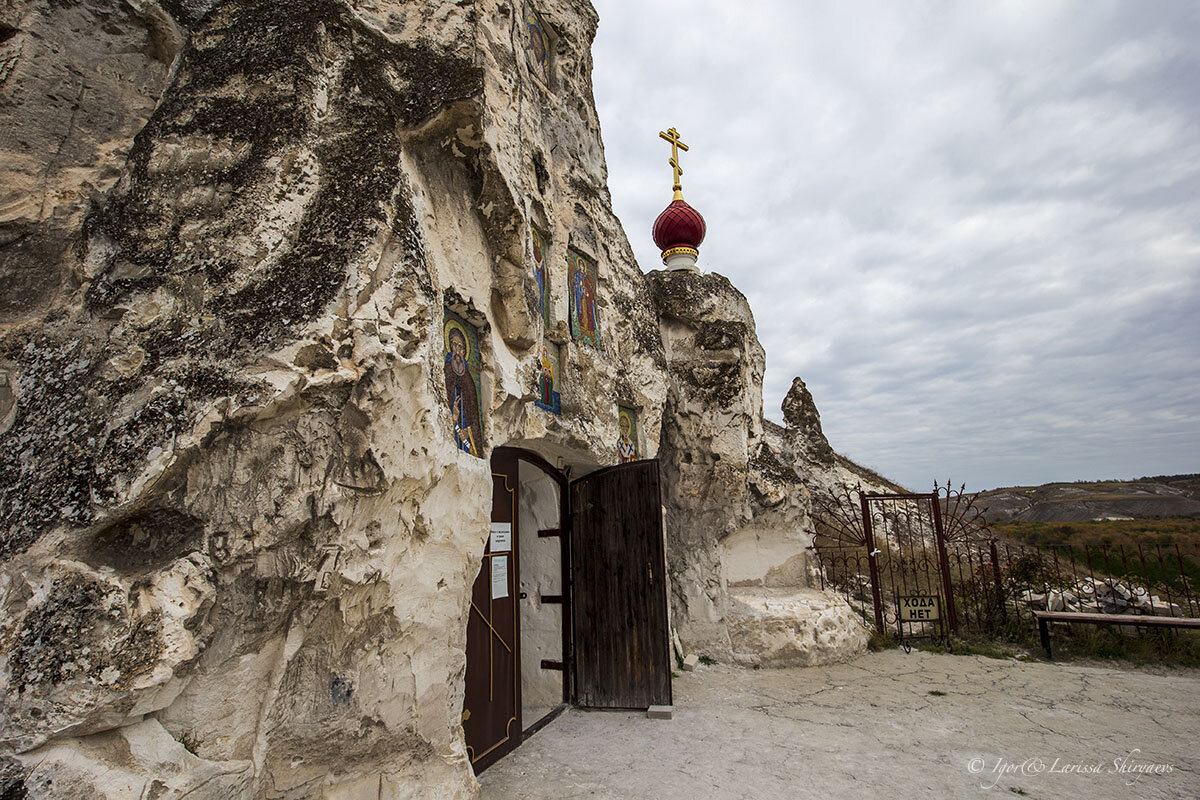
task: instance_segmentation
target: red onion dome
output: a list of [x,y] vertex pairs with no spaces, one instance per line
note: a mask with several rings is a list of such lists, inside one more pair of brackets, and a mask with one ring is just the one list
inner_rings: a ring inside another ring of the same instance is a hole
[[699,245],[703,242],[706,232],[706,224],[703,216],[682,199],[675,199],[657,218],[653,227],[653,239],[662,252],[663,259],[677,252],[683,252],[697,255]]

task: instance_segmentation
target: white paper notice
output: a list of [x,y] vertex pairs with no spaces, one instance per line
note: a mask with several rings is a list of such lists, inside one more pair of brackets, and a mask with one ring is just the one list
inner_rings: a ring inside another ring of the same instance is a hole
[[491,529],[490,552],[494,553],[499,552],[511,552],[512,548],[512,526],[511,522],[491,522]]
[[508,556],[495,556],[491,558],[491,599],[497,599],[508,597]]

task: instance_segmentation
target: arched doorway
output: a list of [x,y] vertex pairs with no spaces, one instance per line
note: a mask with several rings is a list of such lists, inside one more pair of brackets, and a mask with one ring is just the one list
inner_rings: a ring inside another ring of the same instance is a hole
[[671,703],[667,594],[658,463],[649,459],[593,471],[575,481],[533,451],[509,447],[495,448],[491,460],[493,483],[491,530],[479,574],[473,586],[467,634],[467,661],[463,719],[468,755],[477,774],[521,743],[523,737],[550,721],[569,701],[587,708],[644,708]]

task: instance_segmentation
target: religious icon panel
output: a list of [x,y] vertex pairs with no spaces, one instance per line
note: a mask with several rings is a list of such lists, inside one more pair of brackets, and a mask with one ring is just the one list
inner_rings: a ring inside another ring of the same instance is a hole
[[597,283],[597,265],[585,256],[573,250],[568,250],[567,258],[568,266],[568,281],[570,296],[570,324],[572,335],[575,339],[600,348],[600,335],[596,305]]
[[476,328],[460,316],[445,308],[444,313],[444,374],[448,403],[451,413],[453,439],[457,448],[472,455],[483,458],[483,443],[480,399],[482,395],[480,377],[482,362]]
[[545,84],[549,87],[551,72],[551,40],[549,32],[540,15],[533,8],[527,8],[524,16],[526,60],[530,70],[535,75]]
[[540,367],[537,385],[537,396],[535,403],[538,407],[555,414],[561,414],[561,398],[559,388],[561,384],[561,377],[559,351],[558,345],[549,341],[544,341],[540,353]]
[[532,245],[534,270],[539,292],[539,307],[544,324],[548,329],[551,324],[551,318],[550,307],[551,303],[550,290],[550,280],[546,264],[548,238],[537,228],[531,225],[530,229]]
[[617,445],[620,463],[628,463],[640,459],[640,453],[638,441],[637,410],[623,406],[618,406],[618,427],[620,434]]

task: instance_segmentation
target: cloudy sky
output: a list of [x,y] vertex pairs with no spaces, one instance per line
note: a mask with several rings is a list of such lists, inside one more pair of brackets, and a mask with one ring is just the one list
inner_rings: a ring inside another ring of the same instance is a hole
[[764,393],[768,416],[780,421],[779,405],[794,375],[809,384],[833,448],[914,489],[949,478],[970,488],[1200,471],[1200,2],[810,2],[754,0],[594,0],[602,21],[594,50],[594,81],[615,207],[644,270],[660,266],[649,231],[656,214],[670,201],[669,147],[656,133],[674,125],[692,150],[682,155],[684,196],[709,222],[699,266],[728,276],[750,299],[769,362]]

